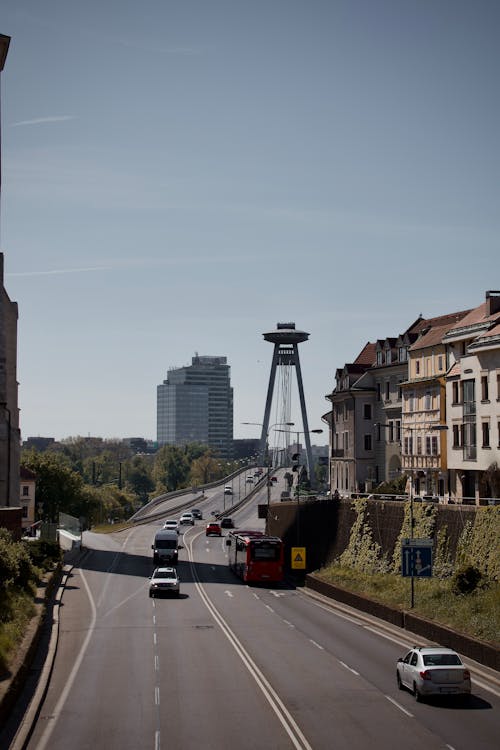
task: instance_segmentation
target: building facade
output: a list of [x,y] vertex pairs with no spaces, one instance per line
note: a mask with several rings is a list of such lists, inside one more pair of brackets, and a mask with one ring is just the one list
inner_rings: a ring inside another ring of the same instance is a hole
[[157,387],[157,445],[182,445],[193,442],[199,442],[211,448],[220,456],[227,458],[232,455],[233,445],[233,390],[230,383],[230,369],[226,357],[204,356],[195,355],[190,366],[170,370],[167,379]]

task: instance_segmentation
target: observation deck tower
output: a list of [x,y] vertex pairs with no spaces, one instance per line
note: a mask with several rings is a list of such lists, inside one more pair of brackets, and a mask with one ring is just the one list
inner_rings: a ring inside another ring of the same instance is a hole
[[[266,453],[266,446],[268,439],[268,433],[270,416],[275,384],[277,368],[280,367],[290,369],[294,367],[296,372],[299,395],[303,429],[299,431],[291,429],[292,433],[297,431],[297,444],[298,442],[298,434],[304,434],[306,450],[308,477],[312,482],[311,472],[313,465],[309,431],[298,347],[299,343],[307,341],[309,337],[309,333],[297,330],[293,322],[277,323],[277,330],[262,334],[264,339],[274,344],[274,348],[269,381],[260,444],[260,454],[262,462]],[[289,415],[289,404],[283,404],[283,413]],[[286,399],[286,394],[282,397]],[[286,423],[286,418],[282,421]]]

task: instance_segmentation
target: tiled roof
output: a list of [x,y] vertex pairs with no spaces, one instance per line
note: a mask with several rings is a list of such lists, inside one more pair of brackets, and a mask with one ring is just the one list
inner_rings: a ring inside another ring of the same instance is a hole
[[466,328],[483,322],[492,321],[500,321],[500,311],[491,315],[488,314],[487,306],[487,302],[483,302],[483,303],[469,312],[454,328]]
[[459,376],[461,373],[461,365],[460,361],[457,361],[451,368],[447,374],[447,377],[452,377]]
[[366,367],[370,367],[375,363],[376,359],[376,344],[368,342],[357,357],[354,362],[355,365],[362,365]]

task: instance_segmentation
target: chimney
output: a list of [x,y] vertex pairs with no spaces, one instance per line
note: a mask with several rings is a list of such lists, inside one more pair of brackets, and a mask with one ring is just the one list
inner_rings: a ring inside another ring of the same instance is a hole
[[500,291],[496,290],[491,290],[486,292],[486,312],[488,316],[492,316],[500,311]]

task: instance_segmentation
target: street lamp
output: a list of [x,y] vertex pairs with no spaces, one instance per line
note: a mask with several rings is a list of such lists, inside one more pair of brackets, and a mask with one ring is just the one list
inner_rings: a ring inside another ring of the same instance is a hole
[[[401,428],[403,440],[402,452],[402,457],[409,455],[413,458],[414,455],[419,456],[423,456],[430,455],[423,451],[422,440],[422,433],[435,432],[443,432],[449,428],[446,424],[416,424],[412,425],[402,424]],[[411,468],[408,464],[405,468],[410,469],[409,477],[410,483],[409,491],[410,511],[410,533],[411,541],[414,541],[413,531],[414,524],[413,501],[414,503],[413,482],[413,471],[417,471],[412,462]],[[413,609],[415,602],[415,584],[414,571],[412,566],[410,579],[411,583],[411,590],[410,609]],[[414,453],[413,435],[417,435],[417,440],[416,453]],[[386,425],[375,423],[375,426],[382,427],[388,427]],[[405,433],[409,433],[410,437],[405,439]],[[405,453],[405,447],[409,449]],[[430,456],[432,455],[432,444]]]
[[[267,505],[270,505],[270,467],[269,442],[269,435],[271,431],[279,425],[290,426],[294,426],[294,422],[280,422],[274,424],[270,426],[266,434],[266,453],[265,460],[267,468]],[[262,423],[250,422],[244,422],[241,424],[248,425],[252,425],[264,427]],[[275,431],[290,432],[287,430],[278,430]]]

